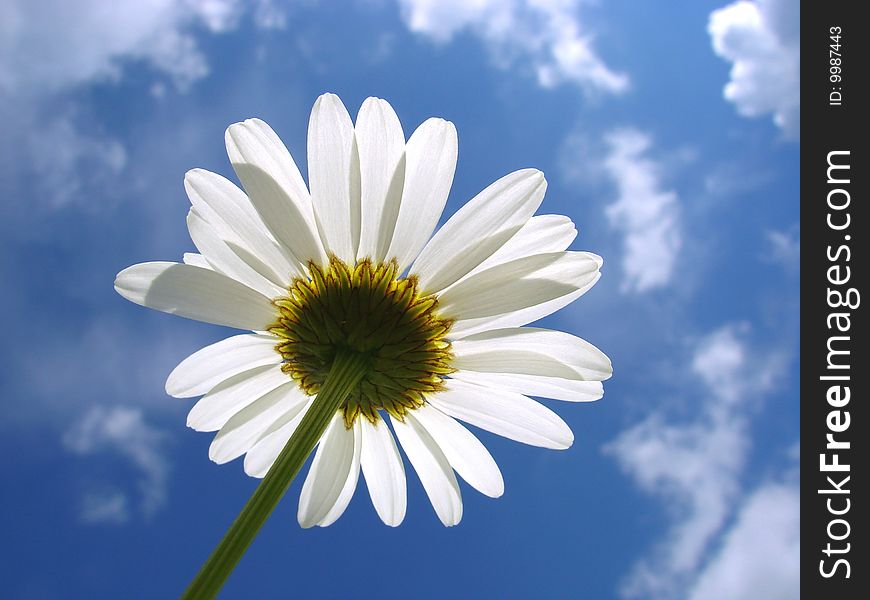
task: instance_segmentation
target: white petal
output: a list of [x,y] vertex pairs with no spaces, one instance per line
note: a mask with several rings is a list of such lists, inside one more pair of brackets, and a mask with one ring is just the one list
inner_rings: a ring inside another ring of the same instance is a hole
[[347,110],[335,94],[324,94],[317,99],[311,113],[308,132],[308,172],[315,217],[322,241],[327,251],[336,255],[347,264],[354,264],[359,241],[360,219],[359,176],[359,159],[355,145],[353,124]]
[[225,139],[229,158],[251,201],[263,221],[278,241],[285,245],[300,263],[305,264],[310,260],[325,263],[326,256],[317,231],[310,197],[296,165],[283,143],[267,124],[256,118],[231,125],[226,132]]
[[452,183],[457,159],[458,145],[456,131],[453,124],[442,119],[430,118],[418,127],[407,143],[405,153],[405,177],[401,204],[388,256],[398,259],[400,272],[412,263],[435,229],[445,205]]
[[580,402],[594,401],[603,397],[603,384],[598,381],[585,381],[555,377],[547,377],[534,375],[507,373],[489,373],[470,371],[456,371],[450,377],[485,387],[490,387],[519,393],[530,396],[535,396],[567,401]]
[[528,327],[493,330],[453,341],[452,350],[456,359],[451,363],[456,369],[493,373],[514,373],[590,381],[600,381],[608,379],[612,374],[612,367],[609,358],[597,348],[585,340],[564,332]]
[[166,391],[169,395],[180,398],[199,396],[206,393],[219,383],[237,374],[262,366],[279,364],[282,359],[275,349],[278,339],[270,335],[260,334],[242,334],[225,339],[205,347],[186,358],[171,372],[166,382]]
[[198,249],[215,270],[226,275],[271,298],[282,295],[285,291],[264,277],[238,256],[216,232],[214,228],[197,213],[196,209],[192,208],[189,212],[187,219],[188,229],[192,240]]
[[484,445],[469,431],[455,420],[430,405],[427,404],[420,408],[409,412],[406,418],[415,420],[424,427],[438,445],[452,467],[463,479],[480,492],[490,497],[500,497],[505,490],[502,475],[496,463]]
[[187,425],[198,431],[215,431],[224,426],[231,417],[250,404],[288,381],[289,377],[281,371],[280,366],[275,365],[256,368],[231,377],[220,383],[198,401],[188,414]]
[[294,416],[304,408],[308,398],[293,381],[282,385],[261,397],[238,412],[225,423],[213,440],[209,449],[209,458],[219,464],[228,462],[246,453],[270,426],[280,418],[289,415]]
[[311,407],[313,399],[309,399],[303,408],[297,413],[289,412],[266,429],[250,450],[246,454],[244,462],[244,470],[249,476],[263,478],[275,462],[278,456],[293,434],[304,416]]
[[426,430],[415,421],[410,419],[403,423],[391,417],[392,424],[401,445],[417,473],[438,517],[445,526],[453,526],[460,522],[462,515],[461,493],[452,468],[441,450]]
[[226,276],[214,271],[185,264],[166,262],[148,262],[131,266],[119,273],[115,281],[115,288],[118,293],[134,303],[154,309],[192,319],[225,326],[258,331],[267,329],[276,317],[276,310],[266,296]]
[[333,523],[343,514],[354,494],[357,486],[360,469],[362,436],[359,419],[355,423],[352,430],[354,438],[354,452],[351,467],[343,487],[338,497],[329,511],[316,525],[323,527],[329,526]]
[[538,320],[555,312],[573,302],[591,288],[601,278],[598,272],[595,277],[584,286],[568,294],[547,302],[526,308],[491,317],[468,319],[457,322],[451,327],[450,334],[451,339],[458,339],[485,331],[510,327],[519,327]]
[[198,253],[183,253],[183,260],[184,264],[195,266],[202,268],[208,269],[212,269],[211,265],[208,262],[205,257]]
[[478,386],[462,381],[452,379],[447,381],[447,390],[427,396],[427,401],[435,407],[449,415],[485,430],[526,444],[555,449],[566,449],[573,443],[573,434],[567,424],[556,414],[541,404],[520,394]]
[[403,464],[394,439],[385,420],[381,419],[374,426],[366,418],[359,418],[362,436],[361,465],[372,502],[380,518],[385,524],[395,527],[403,521],[406,511],[407,501],[406,478]]
[[572,221],[567,217],[560,215],[538,215],[528,220],[518,232],[499,249],[469,273],[466,277],[489,268],[515,259],[542,253],[561,252],[566,250],[577,235],[577,231]]
[[342,413],[338,410],[320,441],[300,495],[297,519],[302,528],[312,527],[324,519],[336,503],[352,471],[356,446],[356,437],[353,430],[346,430]]
[[385,259],[391,242],[400,206],[404,182],[405,164],[404,156],[405,140],[402,128],[398,118],[387,101],[376,98],[366,98],[357,117],[355,128],[360,163],[361,193],[361,225],[358,258],[368,257],[379,263]]
[[535,169],[524,169],[503,177],[486,188],[456,212],[439,230],[423,249],[411,268],[411,272],[418,275],[421,288],[428,292],[437,292],[444,289],[464,276],[490,256],[512,238],[531,217],[540,205],[546,191],[546,182],[542,173]]
[[216,228],[217,232],[233,251],[265,277],[279,285],[286,286],[292,278],[302,273],[300,263],[286,250],[276,243],[246,194],[230,181],[214,173],[200,169],[194,169],[185,174],[185,188],[193,206],[202,217]]
[[[486,269],[509,261],[539,253],[560,252],[565,250],[576,237],[577,232],[571,220],[561,215],[543,215],[532,217],[520,231],[495,253],[460,281],[467,279]],[[467,319],[455,324],[451,330],[451,337],[457,338],[492,329],[526,325],[561,309],[577,299],[597,282],[597,277],[586,286],[570,294],[542,304],[497,316],[477,319]]]
[[533,306],[559,298],[586,286],[598,277],[599,263],[589,253],[563,252],[536,255],[518,259],[492,267],[456,284],[441,294],[439,298],[439,312],[460,320],[495,316]]

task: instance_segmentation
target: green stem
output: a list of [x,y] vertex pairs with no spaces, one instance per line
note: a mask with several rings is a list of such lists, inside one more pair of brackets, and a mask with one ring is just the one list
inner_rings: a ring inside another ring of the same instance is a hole
[[183,595],[184,600],[197,600],[214,598],[262,526],[286,491],[308,456],[314,448],[340,406],[368,369],[366,357],[354,352],[340,351],[336,355],[327,377],[312,405],[266,475],[218,545],[204,564]]

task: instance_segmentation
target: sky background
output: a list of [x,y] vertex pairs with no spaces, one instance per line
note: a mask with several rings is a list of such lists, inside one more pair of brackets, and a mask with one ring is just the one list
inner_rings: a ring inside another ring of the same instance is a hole
[[576,442],[565,452],[530,447],[477,431],[505,474],[506,493],[494,501],[462,484],[465,512],[459,527],[443,528],[410,468],[408,516],[396,530],[381,524],[361,484],[344,517],[327,529],[300,530],[295,517],[302,477],[296,481],[225,587],[226,598],[514,598],[791,599],[799,597],[799,185],[799,3],[795,0],[650,2],[563,0],[360,0],[355,2],[0,0],[0,297],[4,334],[0,339],[2,598],[165,598],[179,595],[255,487],[239,463],[217,466],[206,458],[211,436],[184,427],[192,403],[165,395],[164,378],[181,359],[229,331],[143,309],[121,299],[111,287],[116,273],[133,262],[177,259],[194,248],[187,234],[184,171],[199,166],[235,179],[222,143],[225,126],[253,116],[271,123],[306,173],[305,142],[310,107],[323,91],[338,93],[353,116],[367,95],[389,100],[408,134],[429,115],[453,120],[459,133],[459,162],[445,217],[495,179],[518,168],[539,167],[550,183],[541,212],[569,215],[581,231],[572,247],[604,256],[603,277],[591,292],[541,324],[580,335],[607,352],[615,368],[602,400],[585,405],[549,402],[575,431]]

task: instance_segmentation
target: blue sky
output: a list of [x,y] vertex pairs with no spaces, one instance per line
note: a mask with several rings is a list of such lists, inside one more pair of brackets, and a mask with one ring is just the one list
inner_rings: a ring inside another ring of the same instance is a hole
[[259,116],[279,132],[305,174],[305,136],[311,104],[324,91],[339,93],[352,115],[370,94],[390,100],[407,134],[429,115],[453,120],[459,133],[459,162],[445,217],[496,178],[522,167],[540,168],[550,183],[541,212],[567,214],[581,231],[572,247],[605,257],[602,281],[580,300],[542,323],[586,338],[610,355],[615,373],[602,400],[588,405],[550,403],[575,431],[576,442],[566,451],[537,450],[479,431],[505,475],[506,494],[494,501],[463,485],[464,518],[454,529],[442,528],[415,476],[409,476],[409,514],[397,530],[383,526],[360,488],[345,515],[329,529],[300,530],[295,517],[301,478],[293,486],[224,589],[226,597],[427,598],[795,598],[798,593],[799,362],[798,2],[780,0],[653,3],[552,0],[293,2],[77,2],[0,2],[0,230],[5,334],[0,345],[3,564],[3,598],[170,598],[182,590],[256,485],[236,462],[220,467],[206,458],[211,436],[184,428],[191,402],[166,396],[164,378],[182,358],[228,331],[141,309],[119,298],[111,287],[116,272],[144,260],[176,260],[193,249],[184,221],[189,205],[182,186],[184,171],[199,166],[233,177],[222,143],[227,124]]

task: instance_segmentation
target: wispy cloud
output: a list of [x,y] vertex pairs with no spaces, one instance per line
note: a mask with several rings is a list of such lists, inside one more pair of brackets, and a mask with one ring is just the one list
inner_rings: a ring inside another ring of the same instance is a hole
[[668,507],[673,524],[666,534],[645,559],[637,563],[623,587],[623,595],[632,598],[670,598],[683,588],[699,565],[712,538],[723,525],[738,491],[737,477],[744,465],[747,447],[744,421],[727,418],[722,414],[706,416],[695,423],[669,423],[660,415],[654,415],[620,435],[608,449],[618,458],[623,468],[637,483],[641,489],[662,499]]
[[581,23],[579,15],[581,2],[577,0],[479,0],[472,2],[465,0],[399,0],[402,17],[410,30],[425,35],[438,42],[447,42],[458,32],[468,29],[485,43],[497,65],[504,68],[518,63],[531,65],[541,86],[549,88],[564,83],[576,84],[588,92],[622,93],[630,86],[628,76],[610,68],[598,54],[593,45],[593,35]]
[[616,188],[618,197],[605,211],[612,227],[623,235],[623,291],[644,292],[668,285],[674,274],[677,256],[682,241],[677,193],[663,187],[661,166],[646,155],[652,147],[652,138],[647,134],[631,127],[614,130],[606,136],[607,154],[603,162],[604,169]]
[[0,89],[30,96],[65,90],[85,82],[120,79],[125,62],[139,61],[172,79],[175,84],[183,88],[208,74],[210,66],[189,29],[196,26],[203,27],[212,32],[223,32],[235,26],[242,10],[242,4],[233,0],[209,0],[205,2],[158,2],[139,0],[117,3],[88,0],[72,3],[58,0],[36,3],[23,0],[4,3],[3,33],[4,51],[0,56]]
[[739,0],[710,14],[708,29],[715,53],[733,64],[729,81],[724,90],[725,98],[734,103],[740,114],[750,117],[772,114],[774,121],[788,137],[799,138],[800,104],[800,5],[797,0],[759,0],[755,2]]
[[[169,464],[164,452],[165,434],[146,421],[141,409],[126,407],[110,407],[97,406],[92,408],[63,434],[63,445],[72,453],[84,456],[108,453],[113,454],[127,461],[138,473],[138,508],[143,516],[149,517],[166,503]],[[82,504],[81,519],[90,522],[124,522],[127,517],[127,495],[117,491],[108,493],[91,490],[85,494]]]
[[[85,195],[85,190],[109,185],[123,172],[128,160],[126,149],[120,141],[97,131],[85,132],[77,125],[73,114],[56,114],[45,118],[26,113],[16,115],[18,125],[15,129],[20,133],[19,152],[23,151],[28,157],[27,165],[38,176],[31,180],[44,209],[56,209],[68,204],[74,199]],[[29,121],[25,127],[23,121]]]
[[76,93],[93,84],[120,81],[130,65],[145,66],[153,80],[152,91],[166,93],[167,85],[182,93],[210,73],[210,65],[194,31],[218,34],[235,29],[248,12],[256,26],[263,28],[284,27],[284,11],[268,0],[250,4],[233,0],[214,0],[171,2],[136,0],[121,2],[49,0],[37,3],[24,0],[11,0],[0,5],[0,116],[7,125],[0,146],[0,157],[3,180],[16,182],[22,193],[30,192],[43,208],[59,208],[86,194],[85,189],[114,187],[108,184],[124,172],[128,154],[121,140],[103,131],[83,114]]
[[637,563],[623,585],[622,592],[625,597],[667,599],[678,597],[698,581],[706,559],[733,513],[740,496],[740,479],[746,464],[751,443],[748,429],[755,402],[772,388],[782,368],[782,357],[775,351],[767,353],[751,352],[747,349],[748,327],[744,324],[728,324],[697,340],[690,361],[691,371],[699,384],[699,413],[687,419],[669,419],[663,410],[657,411],[618,436],[605,450],[614,456],[642,490],[661,499],[671,515],[671,527],[648,555]]
[[799,226],[795,226],[786,230],[771,230],[766,233],[768,248],[764,258],[770,262],[781,265],[788,273],[798,273],[800,265],[800,230]]
[[734,524],[724,536],[722,546],[714,555],[699,576],[689,596],[690,600],[718,600],[724,598],[731,600],[791,600],[800,596],[800,500],[798,486],[794,483],[769,483],[762,486],[750,495],[740,508]]
[[[10,376],[3,379],[2,391],[8,395],[26,394],[29,401],[9,404],[4,415],[4,424],[15,426],[32,426],[38,423],[47,424],[54,428],[64,428],[78,415],[110,402],[121,402],[125,407],[147,406],[150,412],[177,415],[184,405],[166,396],[162,382],[178,361],[211,338],[198,331],[174,327],[168,322],[150,328],[147,332],[133,323],[107,317],[93,319],[76,331],[75,336],[57,337],[52,350],[63,354],[64,358],[47,368],[45,349],[26,335],[37,341],[53,334],[52,326],[65,318],[85,320],[83,316],[72,313],[61,315],[47,325],[39,323],[26,328],[28,335],[13,327],[11,335],[22,342],[17,346],[24,352],[10,353],[3,357],[10,367]],[[38,321],[39,306],[31,313],[23,313],[25,322]]]
[[91,490],[84,494],[80,503],[79,517],[82,522],[90,524],[123,524],[129,520],[128,495],[119,490],[113,489],[101,490]]
[[692,370],[697,374],[716,397],[729,403],[737,401],[750,383],[747,377],[741,373],[746,367],[745,348],[738,338],[739,330],[745,330],[745,326],[733,325],[718,329],[701,340],[692,359]]

